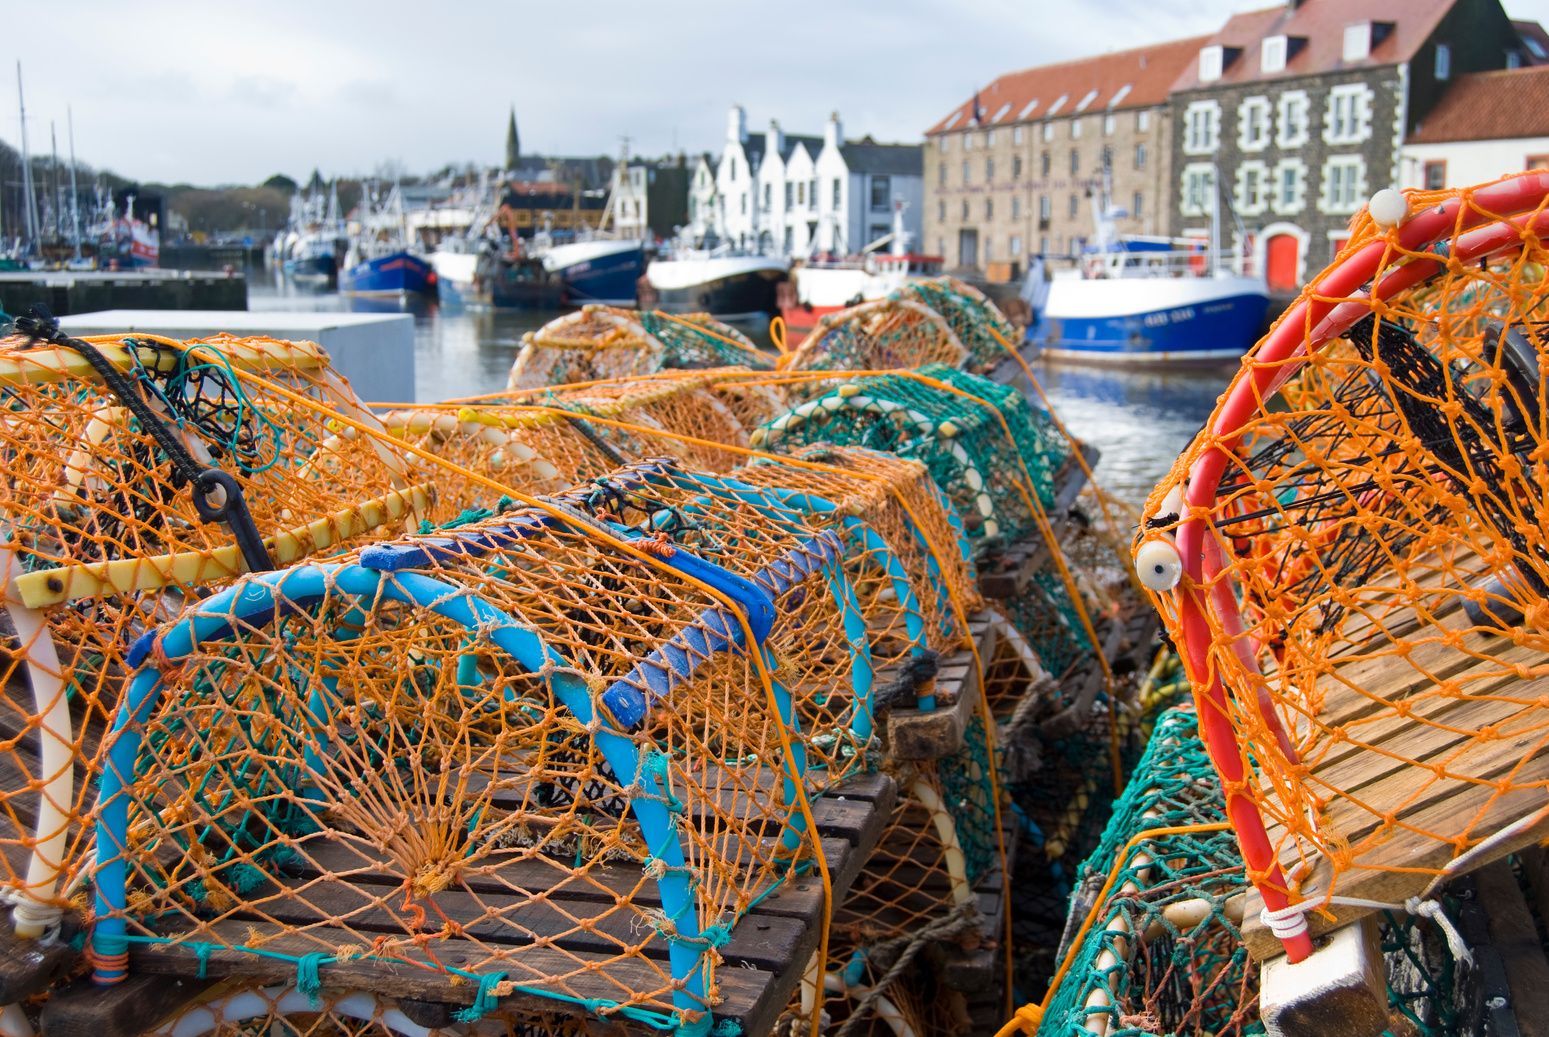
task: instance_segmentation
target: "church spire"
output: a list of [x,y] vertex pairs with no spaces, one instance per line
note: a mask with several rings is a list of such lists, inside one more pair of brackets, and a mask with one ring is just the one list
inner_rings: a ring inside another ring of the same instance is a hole
[[513,105],[509,118],[506,142],[506,168],[511,171],[515,171],[519,167],[520,153],[519,138]]

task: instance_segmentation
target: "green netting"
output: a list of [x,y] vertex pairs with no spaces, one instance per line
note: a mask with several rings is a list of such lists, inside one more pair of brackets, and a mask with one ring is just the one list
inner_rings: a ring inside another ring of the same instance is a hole
[[1068,592],[1057,571],[1045,570],[1035,574],[1024,590],[1006,601],[1006,611],[1048,671],[1058,677],[1093,652],[1092,645]]
[[650,334],[660,341],[665,348],[660,365],[665,368],[696,369],[742,365],[757,370],[773,369],[771,358],[758,350],[754,343],[739,331],[704,314],[672,315],[656,311],[640,311],[635,319]]
[[976,885],[982,875],[998,862],[999,848],[995,830],[997,814],[994,808],[994,793],[990,772],[990,754],[984,721],[976,712],[967,724],[964,749],[939,761],[938,775],[946,802],[955,822],[959,842],[964,854],[969,882]]
[[954,278],[941,277],[925,281],[909,283],[891,293],[887,298],[896,300],[913,299],[928,306],[942,316],[969,354],[969,361],[976,365],[994,365],[1007,356],[1005,343],[1016,343],[1021,334],[979,290]]
[[941,364],[927,364],[914,372],[858,378],[761,425],[751,438],[754,446],[780,452],[819,442],[862,446],[920,459],[963,516],[971,537],[999,536],[1011,541],[1039,536],[1037,521],[1024,495],[1028,482],[1044,510],[1053,505],[1055,476],[1069,458],[1070,448],[1048,414],[1031,406],[1020,391]]

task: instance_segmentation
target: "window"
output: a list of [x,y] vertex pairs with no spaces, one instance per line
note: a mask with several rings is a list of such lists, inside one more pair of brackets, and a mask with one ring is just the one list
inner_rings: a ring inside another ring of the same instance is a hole
[[1009,240],[1009,254],[1014,257],[1021,256],[1022,242],[1021,237],[1017,235],[1012,235]]
[[1043,140],[1047,142],[1054,140],[1054,124],[1051,122],[1045,122],[1043,125]]
[[1186,155],[1198,155],[1211,154],[1216,152],[1220,118],[1220,105],[1213,100],[1191,102],[1185,112],[1185,136],[1183,150]]
[[966,221],[970,218],[970,205],[969,201],[965,199],[962,203],[962,219]]
[[1150,114],[1149,110],[1143,110],[1136,113],[1136,130],[1139,132],[1145,132],[1149,130]]
[[1282,35],[1263,38],[1261,45],[1261,72],[1266,73],[1282,72],[1285,68],[1287,56],[1287,37]]
[[1265,211],[1268,206],[1267,192],[1270,188],[1270,172],[1264,162],[1254,160],[1241,163],[1236,172],[1236,179],[1234,204],[1240,215],[1257,215]]
[[986,147],[993,147],[995,143],[995,130],[992,129],[986,132]]
[[943,152],[949,151],[950,139],[947,135],[944,134],[938,138],[939,149]]
[[1113,148],[1109,145],[1105,145],[1102,150],[1101,155],[1101,168],[1106,171],[1111,171],[1113,164]]
[[1047,227],[1052,215],[1052,203],[1051,196],[1046,194],[1039,197],[1039,218],[1041,227]]
[[1068,249],[1069,255],[1073,258],[1079,256],[1083,242],[1080,238],[1073,236],[1068,243]]
[[807,200],[809,211],[816,211],[818,204],[818,182],[815,178],[809,181]]
[[989,220],[993,219],[993,199],[986,199],[985,204],[985,219]]
[[1082,132],[1082,126],[1083,120],[1079,118],[1072,118],[1069,123],[1071,139],[1080,139]]
[[1111,113],[1105,115],[1103,121],[1103,131],[1104,135],[1111,135],[1115,132],[1116,122],[1116,117]]
[[1011,204],[1011,216],[1014,220],[1020,218],[1020,196],[1013,196]]
[[734,157],[729,160],[729,179],[735,180],[737,176],[736,167],[736,159]]
[[870,209],[874,212],[881,211],[888,211],[890,207],[891,196],[890,177],[886,176],[872,176],[871,181]]
[[1138,170],[1145,168],[1147,156],[1147,149],[1144,143],[1135,144],[1134,155],[1134,168]]
[[1322,171],[1322,193],[1319,205],[1321,211],[1331,214],[1352,214],[1358,210],[1367,197],[1365,159],[1357,154],[1331,157],[1325,161]]
[[1198,77],[1201,82],[1213,82],[1222,78],[1224,62],[1224,47],[1219,45],[1202,48],[1199,53]]
[[1271,121],[1271,109],[1268,96],[1254,96],[1245,99],[1238,108],[1238,147],[1245,151],[1261,151],[1269,144]]
[[[1450,77],[1450,45],[1443,43],[1437,43],[1435,51],[1435,61],[1434,70],[1435,78],[1440,81],[1447,81]],[[1517,67],[1512,65],[1508,62],[1508,67]]]
[[789,182],[784,185],[784,194],[785,212],[791,212],[794,206],[794,184]]
[[970,181],[970,162],[966,160],[962,163],[962,180],[965,185]]
[[1301,89],[1281,94],[1278,100],[1278,121],[1276,145],[1281,148],[1292,148],[1299,147],[1307,141],[1309,134],[1308,118],[1309,104],[1306,92]]
[[743,215],[747,213],[747,206],[748,196],[746,192],[743,192],[740,197],[740,211]]
[[1023,143],[1023,126],[1017,126],[1013,128],[1013,144],[1020,145]]
[[1363,22],[1347,26],[1344,31],[1342,55],[1343,60],[1347,62],[1361,61],[1370,55],[1371,36],[1371,22]]
[[1355,144],[1367,140],[1371,135],[1371,124],[1373,91],[1362,82],[1339,85],[1331,89],[1328,97],[1324,123],[1323,140],[1329,144]]
[[1019,180],[1022,174],[1023,164],[1021,155],[1015,155],[1012,160],[1012,180]]
[[1045,235],[1039,237],[1039,246],[1040,254],[1044,254],[1048,252],[1048,237]]
[[1181,178],[1180,213],[1185,216],[1196,216],[1207,215],[1213,207],[1213,197],[1214,173],[1211,163],[1192,163],[1185,166]]
[[1070,171],[1071,175],[1078,175],[1080,168],[1080,150],[1073,147],[1070,151]]
[[946,205],[945,201],[940,201],[939,206],[938,221],[944,223],[946,220]]
[[946,238],[938,238],[938,246],[937,255],[943,257],[946,255]]
[[1520,52],[1515,50],[1511,50],[1506,52],[1506,68],[1509,70],[1517,69],[1522,67],[1522,58]]
[[986,182],[993,182],[994,176],[994,162],[993,158],[987,158],[985,163],[986,167],[986,172],[985,176]]
[[764,211],[769,211],[772,204],[772,185],[765,183],[763,194],[763,207]]
[[1549,155],[1531,155],[1526,157],[1526,164],[1525,168],[1528,170],[1543,169],[1549,168]]
[[973,149],[973,135],[970,133],[965,133],[963,137],[963,150],[967,151]]
[[[1426,190],[1440,190],[1446,187],[1446,160],[1441,160],[1425,162],[1424,167],[1424,185]],[[1533,168],[1530,164],[1528,168]]]
[[1303,210],[1306,185],[1306,166],[1300,159],[1282,159],[1271,172],[1268,190],[1268,205],[1278,215],[1295,215]]
[[796,183],[796,192],[797,196],[796,201],[799,206],[805,204],[805,195],[806,181]]
[[841,207],[841,178],[834,178],[832,182],[832,208],[836,210]]
[[947,181],[947,166],[945,162],[939,164],[939,181],[940,185],[945,186]]
[[1073,193],[1069,197],[1069,218],[1074,219],[1077,217],[1079,209],[1079,200],[1077,195]]
[[794,234],[793,227],[787,226],[784,230],[784,249],[787,254],[794,250]]
[[1048,177],[1051,171],[1051,154],[1048,150],[1041,153],[1041,176]]
[[1143,204],[1143,192],[1136,191],[1133,197],[1133,206],[1130,214],[1133,218],[1138,219],[1142,218],[1144,213]]

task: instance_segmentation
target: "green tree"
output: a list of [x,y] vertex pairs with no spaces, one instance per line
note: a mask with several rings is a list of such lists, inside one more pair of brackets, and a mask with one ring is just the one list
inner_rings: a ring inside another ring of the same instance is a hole
[[263,182],[260,186],[277,190],[289,195],[297,193],[298,183],[284,174],[275,174]]

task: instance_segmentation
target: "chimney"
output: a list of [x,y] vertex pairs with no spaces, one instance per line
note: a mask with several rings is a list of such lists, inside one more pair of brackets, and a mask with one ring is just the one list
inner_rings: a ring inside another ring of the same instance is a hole
[[834,110],[825,126],[824,137],[826,147],[830,146],[837,148],[842,146],[844,142],[842,126],[838,112]]
[[777,120],[771,118],[768,131],[766,133],[765,148],[766,154],[782,154],[784,149],[784,137]]
[[745,110],[739,105],[734,105],[730,110],[728,122],[728,142],[742,143],[747,140],[746,119]]

